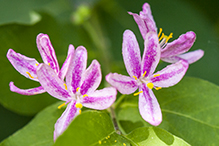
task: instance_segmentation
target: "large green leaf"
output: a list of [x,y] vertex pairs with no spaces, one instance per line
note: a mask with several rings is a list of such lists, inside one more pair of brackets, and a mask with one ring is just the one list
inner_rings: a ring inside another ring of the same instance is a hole
[[[174,86],[166,89],[162,89],[158,91],[155,90],[154,92],[160,104],[163,115],[163,121],[159,127],[164,129],[181,138],[193,145],[219,145],[219,140],[218,142],[219,134],[219,117],[217,114],[219,111],[219,87],[207,81],[195,78],[187,77],[181,81],[181,82]],[[139,113],[138,108],[138,97],[137,97],[131,95],[126,99],[118,106],[117,111],[118,120],[123,132],[128,133],[138,127],[148,126],[149,124],[142,119]]]

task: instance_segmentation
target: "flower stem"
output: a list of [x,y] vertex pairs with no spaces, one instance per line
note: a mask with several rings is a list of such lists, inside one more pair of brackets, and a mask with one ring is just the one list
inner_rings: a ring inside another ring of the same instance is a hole
[[115,130],[117,134],[121,135],[122,133],[119,129],[118,123],[117,123],[115,111],[113,107],[111,105],[110,109],[110,113],[114,126]]

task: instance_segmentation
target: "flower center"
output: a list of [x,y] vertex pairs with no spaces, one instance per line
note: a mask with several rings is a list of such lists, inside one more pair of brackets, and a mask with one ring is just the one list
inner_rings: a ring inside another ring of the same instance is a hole
[[173,33],[170,33],[169,36],[163,34],[165,33],[162,33],[162,28],[159,29],[158,38],[159,38],[160,46],[162,49],[166,47],[167,43],[168,42],[171,37],[172,39]]

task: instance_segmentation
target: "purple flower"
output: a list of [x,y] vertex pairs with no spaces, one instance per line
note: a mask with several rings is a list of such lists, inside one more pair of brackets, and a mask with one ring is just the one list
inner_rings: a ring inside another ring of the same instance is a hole
[[[74,53],[74,49],[73,45],[69,45],[68,55],[60,71],[59,66],[55,53],[55,52],[48,36],[48,35],[40,33],[37,37],[36,41],[38,49],[44,63],[49,65],[62,80],[63,80],[66,74],[69,64],[69,62],[72,57]],[[39,81],[36,72],[37,69],[39,64],[34,58],[30,58],[15,52],[14,50],[10,49],[9,49],[7,53],[7,57],[13,66],[19,73],[28,78],[35,81]],[[21,89],[15,86],[13,82],[10,82],[9,86],[11,91],[14,92],[25,95],[33,95],[43,93],[45,92],[44,88],[41,86],[35,88],[27,89]]]
[[67,108],[61,116],[57,121],[55,125],[54,138],[54,142],[57,137],[63,133],[70,123],[77,115],[81,113],[81,108],[84,106],[88,108],[96,109],[101,110],[105,109],[111,106],[114,101],[115,101],[117,93],[115,87],[110,87],[99,90],[96,90],[101,82],[102,77],[101,72],[100,65],[97,60],[93,60],[90,66],[86,70],[87,60],[87,50],[83,46],[79,46],[75,51],[73,57],[70,62],[69,68],[66,75],[66,82],[64,82],[50,66],[46,64],[40,64],[38,70],[37,68],[37,73],[38,79],[44,89],[51,95],[66,102],[58,107],[60,108],[68,103]]
[[[161,60],[166,61],[164,62],[174,63],[180,60],[184,60],[188,61],[189,64],[193,63],[200,59],[204,54],[204,51],[199,49],[188,53],[184,53],[186,52],[191,48],[195,40],[196,36],[194,32],[190,31],[184,34],[183,34],[177,39],[170,43],[168,43],[168,39],[172,38],[172,33],[168,36],[164,35],[164,33],[162,33],[162,29],[160,28],[158,35],[160,43],[159,42],[161,49]],[[152,31],[157,33],[157,28],[151,12],[150,5],[147,3],[145,3],[142,8],[144,10],[140,11],[140,15],[133,13],[129,12],[130,15],[132,15],[137,24],[142,35],[143,39],[145,39],[148,32]]]
[[153,88],[157,90],[163,87],[167,87],[172,86],[178,83],[186,73],[188,66],[188,61],[181,60],[173,64],[169,65],[165,68],[155,73],[154,72],[159,62],[161,53],[158,38],[156,33],[152,31],[147,33],[145,37],[143,58],[141,59],[139,46],[135,36],[132,31],[126,30],[123,35],[123,42],[122,51],[123,57],[127,72],[130,76],[121,75],[116,73],[110,73],[106,76],[106,80],[120,92],[123,94],[130,94],[134,92],[139,88],[139,92],[135,93],[134,96],[139,95],[139,110],[142,118],[151,124],[156,126],[160,124],[162,120],[162,116],[160,107],[158,102],[152,90]]

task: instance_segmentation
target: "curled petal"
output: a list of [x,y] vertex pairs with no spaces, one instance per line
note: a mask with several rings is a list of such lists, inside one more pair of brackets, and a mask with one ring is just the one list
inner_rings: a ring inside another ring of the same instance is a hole
[[155,86],[160,87],[167,87],[172,86],[176,84],[182,79],[185,74],[187,70],[189,65],[187,61],[185,61],[181,60],[177,62],[177,63],[169,65],[160,71],[154,74],[159,76],[152,76],[151,79],[152,82]]
[[189,64],[191,64],[197,61],[201,58],[203,57],[204,53],[204,51],[200,49],[198,50],[192,51],[184,54],[178,55],[178,57],[183,59],[187,61],[188,61]]
[[40,94],[46,92],[42,86],[36,87],[37,88],[25,89],[21,89],[15,86],[13,82],[11,82],[9,83],[10,89],[13,93],[14,92],[24,95],[33,95]]
[[37,75],[40,83],[45,90],[52,96],[56,98],[65,101],[69,101],[67,100],[71,99],[71,96],[64,81],[58,77],[58,76],[54,70],[48,65],[46,64],[40,64],[38,69],[37,70]]
[[68,105],[66,109],[61,116],[57,121],[55,125],[54,136],[54,141],[63,133],[72,121],[79,113],[79,111],[80,109],[75,107],[76,101],[72,100]]
[[63,65],[60,71],[58,76],[62,79],[66,78],[65,77],[70,64],[71,59],[72,60],[74,53],[75,49],[74,51],[74,46],[70,44],[69,47],[68,51],[68,55],[64,63],[63,64]]
[[10,49],[9,49],[7,53],[7,57],[8,59],[16,70],[21,74],[26,77],[32,80],[37,81],[38,81],[36,73],[36,70],[39,63],[34,59],[32,58],[30,58],[15,52],[14,50]]
[[114,102],[116,98],[116,93],[117,95],[116,89],[112,87],[107,87],[109,88],[105,88],[101,90],[97,90],[87,96],[82,99],[82,101],[81,101],[84,106],[89,108],[101,110],[105,109],[111,106]]
[[76,93],[76,89],[81,86],[82,82],[82,76],[86,68],[87,62],[87,51],[83,46],[79,46],[75,51],[74,56],[70,63],[69,68],[66,75],[66,82],[69,89],[68,89],[74,93]]
[[123,37],[122,52],[124,61],[127,71],[128,72],[130,76],[137,76],[135,77],[139,78],[141,74],[141,59],[139,46],[136,38],[133,32],[129,30],[126,30],[123,35]]
[[133,78],[119,74],[115,73],[111,73],[106,76],[106,78],[107,82],[117,89],[120,93],[125,94],[130,94],[137,90],[138,86],[137,81]]
[[96,90],[100,84],[102,77],[100,66],[99,62],[97,60],[93,60],[90,66],[88,67],[83,76],[84,76],[83,82],[80,89],[80,92],[82,95],[91,93],[92,92]]
[[145,42],[144,45],[145,49],[144,47],[144,52],[142,60],[142,74],[144,74],[146,72],[145,76],[147,77],[149,75],[153,74],[153,73],[155,70],[159,62],[160,58],[160,47],[158,39],[157,34],[153,32],[149,32],[146,36]]
[[54,49],[51,43],[48,35],[47,34],[43,34],[41,33],[37,36],[37,40],[36,41],[38,49],[45,64],[49,64],[53,70],[57,73],[59,72],[59,66],[56,56]]
[[147,88],[145,84],[141,85],[139,90],[144,92],[142,93],[140,93],[139,96],[139,110],[141,115],[143,119],[152,125],[157,126],[162,122],[162,115],[160,107],[158,102],[152,90]]
[[161,58],[169,57],[178,55],[186,52],[191,48],[195,41],[196,37],[195,33],[191,31],[190,31],[186,33],[181,35],[179,38],[172,42],[167,44],[167,46],[163,49],[161,51]]

